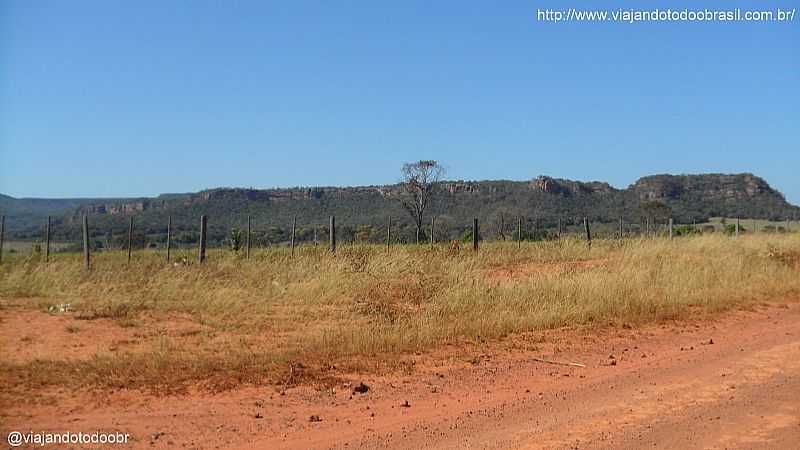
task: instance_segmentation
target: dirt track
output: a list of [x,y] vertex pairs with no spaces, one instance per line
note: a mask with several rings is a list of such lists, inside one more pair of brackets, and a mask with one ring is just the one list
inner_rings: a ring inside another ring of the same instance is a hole
[[[575,359],[589,363],[586,369],[518,362],[511,368],[501,362],[486,364],[444,384],[439,395],[405,411],[389,426],[374,425],[373,432],[352,434],[348,426],[341,437],[352,448],[632,448],[747,448],[792,449],[800,442],[800,307],[787,310],[769,310],[758,313],[737,313],[716,324],[698,324],[687,329],[666,329],[612,339],[594,350],[585,344],[560,352],[559,359]],[[333,441],[317,433],[286,440],[294,447],[325,447]]]
[[[605,448],[735,448],[792,449],[800,443],[800,304],[790,304],[728,314],[721,319],[592,333],[564,330],[520,336],[500,349],[488,345],[467,359],[461,349],[444,349],[437,358],[419,356],[415,369],[408,376],[376,377],[363,379],[371,387],[367,393],[352,393],[352,385],[361,380],[355,377],[333,389],[292,388],[282,394],[273,388],[245,389],[214,396],[200,395],[154,399],[130,392],[115,393],[92,405],[66,396],[53,405],[13,408],[2,417],[10,429],[66,430],[109,429],[132,433],[135,447],[146,448],[347,448],[577,448],[582,449]],[[554,360],[585,363],[586,368],[560,366],[533,361],[533,356]]]

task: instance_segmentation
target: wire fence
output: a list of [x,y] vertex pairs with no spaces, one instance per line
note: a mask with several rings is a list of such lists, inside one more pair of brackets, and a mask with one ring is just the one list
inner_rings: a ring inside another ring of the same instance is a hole
[[480,241],[528,242],[572,238],[587,239],[615,239],[637,237],[673,237],[714,232],[723,232],[734,235],[749,233],[788,233],[794,231],[792,221],[724,220],[716,224],[676,224],[672,219],[658,220],[643,217],[641,221],[593,222],[586,218],[562,218],[551,220],[521,217],[515,219],[503,217],[482,224],[477,217],[471,224],[457,224],[445,216],[432,218],[418,230],[415,224],[387,217],[384,227],[351,223],[337,223],[334,215],[327,221],[305,221],[295,216],[287,223],[263,224],[248,217],[237,224],[215,222],[213,217],[203,216],[192,222],[173,223],[172,217],[168,217],[162,226],[137,224],[135,216],[129,216],[124,227],[118,223],[100,225],[93,223],[91,216],[82,216],[80,220],[48,217],[40,229],[32,228],[15,233],[13,241],[6,238],[6,225],[15,221],[13,217],[0,216],[0,262],[5,254],[39,253],[46,259],[54,253],[85,253],[119,251],[135,252],[147,249],[161,250],[175,254],[189,250],[229,248],[249,254],[251,250],[281,247],[324,246],[335,252],[336,246],[360,244],[408,245],[414,244],[471,243],[476,251]]

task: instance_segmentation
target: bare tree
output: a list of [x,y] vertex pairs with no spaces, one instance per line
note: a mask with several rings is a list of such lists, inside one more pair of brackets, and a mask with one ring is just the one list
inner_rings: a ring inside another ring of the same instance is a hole
[[419,243],[421,230],[423,225],[423,216],[433,197],[436,183],[439,182],[444,173],[444,169],[436,160],[421,160],[416,162],[404,164],[402,170],[404,193],[402,204],[414,221],[416,228],[416,242]]

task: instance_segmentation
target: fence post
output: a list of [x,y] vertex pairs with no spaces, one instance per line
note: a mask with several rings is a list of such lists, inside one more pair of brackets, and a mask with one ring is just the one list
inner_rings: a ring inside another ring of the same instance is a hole
[[251,217],[249,214],[247,217],[246,245],[246,257],[248,260],[250,256],[251,242]]
[[4,216],[0,216],[0,264],[2,261],[2,256],[4,240],[5,216],[3,215]]
[[166,242],[167,263],[171,262],[170,261],[171,245],[171,226],[172,222],[171,215],[170,216],[169,214],[168,219]]
[[133,228],[134,224],[133,221],[133,217],[132,215],[129,219],[129,224],[127,240],[127,261],[129,265],[131,260],[132,246],[132,242]]
[[562,221],[560,217],[559,216],[557,223],[557,238],[560,240],[562,236]]
[[591,240],[592,240],[591,236],[590,227],[588,220],[585,216],[583,220],[584,221],[584,225],[586,236],[587,241],[590,246],[591,244]]
[[741,219],[737,218],[735,229],[735,236],[738,237],[740,232],[740,220]]
[[431,219],[431,229],[430,234],[431,232],[430,239],[430,243],[432,247],[435,243],[434,233],[435,231],[435,216],[432,216]]
[[83,218],[82,229],[83,239],[83,243],[84,263],[86,270],[90,270],[90,253],[89,246],[88,223],[88,216],[84,214]]
[[293,219],[291,233],[291,255],[293,258],[294,254],[295,248],[296,226],[296,216],[293,216]]
[[522,234],[522,218],[521,216],[518,220],[518,248],[521,248]]
[[51,216],[47,216],[45,231],[45,260],[46,264],[49,260],[50,246],[50,236],[51,220]]
[[757,220],[755,219],[753,219],[753,233],[756,234],[757,232]]
[[624,222],[622,217],[620,217],[619,222],[619,238],[622,239],[624,238]]
[[198,258],[198,262],[203,263],[205,259],[206,255],[206,249],[207,227],[207,215],[201,215],[200,232],[199,253]]
[[669,221],[669,238],[672,239],[673,237],[673,218],[670,218]]
[[477,252],[479,247],[479,241],[478,237],[479,231],[478,218],[474,218],[473,221],[472,237],[473,239],[473,249],[476,253]]
[[387,223],[386,246],[387,252],[388,253],[390,252],[391,232],[391,217],[389,217]]
[[329,233],[330,250],[333,255],[336,251],[336,241],[335,220],[335,216],[330,216]]
[[787,218],[785,226],[785,232],[788,233],[790,232],[790,222]]

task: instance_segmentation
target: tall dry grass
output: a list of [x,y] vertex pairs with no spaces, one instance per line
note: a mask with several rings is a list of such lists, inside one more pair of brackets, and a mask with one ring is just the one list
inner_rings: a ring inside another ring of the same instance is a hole
[[448,246],[395,246],[389,255],[382,246],[342,246],[334,257],[323,248],[303,247],[293,259],[285,247],[255,251],[248,260],[224,250],[212,251],[204,265],[194,263],[194,253],[185,253],[188,264],[165,264],[162,253],[139,252],[128,266],[123,252],[94,255],[92,271],[85,272],[77,255],[57,255],[48,265],[30,257],[5,262],[0,269],[0,296],[46,311],[51,304],[69,303],[81,319],[114,318],[123,327],[180,313],[211,330],[203,340],[161,342],[148,353],[97,354],[92,360],[67,362],[39,361],[16,365],[4,363],[0,369],[20,385],[48,385],[48,378],[64,371],[84,385],[148,387],[210,382],[216,386],[266,382],[289,383],[344,360],[386,360],[408,352],[425,351],[447,343],[500,339],[509,334],[572,325],[635,324],[727,310],[747,303],[800,297],[800,235],[758,235],[738,238],[708,236],[674,239],[595,241],[590,249],[584,241],[574,240],[525,244],[497,243],[483,245],[477,254],[467,250],[453,252]]

